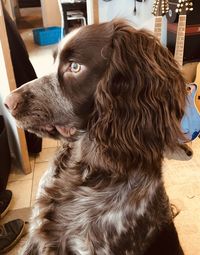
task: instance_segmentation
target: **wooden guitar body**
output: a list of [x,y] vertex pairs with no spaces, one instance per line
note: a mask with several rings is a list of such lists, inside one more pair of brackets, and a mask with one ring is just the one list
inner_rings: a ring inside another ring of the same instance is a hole
[[195,103],[197,108],[200,114],[200,62],[197,66],[196,73],[196,77],[194,82],[197,86],[197,91],[195,97]]

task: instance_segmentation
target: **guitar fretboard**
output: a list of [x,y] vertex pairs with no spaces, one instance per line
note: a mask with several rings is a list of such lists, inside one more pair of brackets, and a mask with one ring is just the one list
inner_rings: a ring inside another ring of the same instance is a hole
[[174,56],[176,61],[178,62],[181,67],[183,63],[184,46],[185,38],[186,21],[186,15],[180,15],[179,18],[177,31],[176,44],[175,48],[175,52]]
[[155,22],[154,33],[156,37],[160,40],[161,38],[161,34],[162,20],[162,16],[156,16],[155,18]]

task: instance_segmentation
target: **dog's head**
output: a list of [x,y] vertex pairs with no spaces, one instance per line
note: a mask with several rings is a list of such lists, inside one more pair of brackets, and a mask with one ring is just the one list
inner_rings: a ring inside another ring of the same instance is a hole
[[142,154],[152,158],[163,151],[165,146],[173,147],[182,136],[180,129],[180,121],[184,112],[186,91],[185,84],[177,65],[173,58],[166,48],[162,47],[159,41],[151,34],[143,30],[136,30],[124,21],[115,20],[111,22],[83,27],[74,31],[65,37],[58,48],[56,59],[58,66],[57,72],[26,84],[10,94],[7,98],[5,103],[21,127],[42,136],[46,135],[56,138],[71,138],[81,131],[89,132],[89,136],[115,157],[119,153],[139,159]]

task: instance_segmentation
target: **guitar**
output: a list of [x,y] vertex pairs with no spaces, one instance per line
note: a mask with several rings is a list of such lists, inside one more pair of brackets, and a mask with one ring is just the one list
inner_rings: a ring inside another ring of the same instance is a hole
[[197,85],[195,83],[186,85],[187,87],[188,94],[187,99],[186,110],[181,122],[181,127],[183,132],[189,141],[192,141],[198,137],[200,133],[200,113],[196,106],[195,99],[197,92]]
[[[185,113],[181,122],[181,127],[183,132],[186,136],[188,140],[188,141],[192,141],[198,137],[200,133],[200,104],[198,100],[197,101],[198,95],[198,87],[196,83],[195,85],[196,81],[195,83],[189,84],[186,85],[188,94],[187,95],[187,101]],[[179,15],[176,41],[174,58],[182,68],[183,63],[184,49],[185,36],[186,24],[186,15],[188,11],[192,11],[193,9],[193,4],[192,0],[179,0],[179,2],[177,5],[176,11]]]
[[[196,71],[196,69],[198,62],[194,62],[195,56],[194,58],[194,53],[198,47],[197,42],[193,49],[191,49],[191,55],[190,55],[188,47],[188,42],[193,34],[194,33],[198,33],[198,25],[194,26],[195,25],[191,25],[181,24],[179,23],[180,25],[177,38],[176,55],[176,59],[179,63],[180,67],[181,65],[183,75],[185,79],[188,83],[190,83],[194,82]],[[168,34],[169,37],[167,41],[170,49],[173,50],[173,44],[172,33],[174,38],[174,32],[176,35],[177,31],[177,27],[179,16],[179,10],[181,14],[181,8],[180,10],[181,1],[177,5],[178,0],[175,1],[170,1],[169,4],[169,10],[167,14],[166,15],[168,22],[168,29],[171,33]],[[185,2],[187,5],[188,10],[183,11],[182,15],[183,14],[188,14],[189,11],[192,11],[193,5],[194,3],[194,9],[198,1],[191,1],[189,2]],[[183,53],[183,49],[185,45],[185,35],[182,42],[181,43],[180,32],[181,29],[183,31],[183,35],[186,34],[188,35],[186,44],[187,48],[184,51],[184,55]],[[187,58],[187,62],[182,64],[182,60]],[[178,58],[178,45],[179,47],[180,56]],[[183,23],[184,22],[186,17],[181,17],[184,18]],[[182,53],[184,56],[184,58],[182,58]],[[194,15],[196,15],[195,12]]]
[[180,14],[179,15],[177,33],[176,39],[175,52],[174,57],[180,66],[182,67],[183,63],[184,47],[185,39],[186,21],[186,13],[193,10],[193,4],[192,0],[179,0],[179,3],[177,4],[176,13]]
[[196,71],[196,77],[194,83],[197,85],[197,89],[195,97],[195,103],[200,114],[200,63],[198,63]]
[[162,29],[161,31],[162,25],[162,17],[168,12],[169,8],[168,0],[155,0],[153,6],[152,14],[155,16],[155,20],[154,33],[156,37],[160,40],[161,38]]

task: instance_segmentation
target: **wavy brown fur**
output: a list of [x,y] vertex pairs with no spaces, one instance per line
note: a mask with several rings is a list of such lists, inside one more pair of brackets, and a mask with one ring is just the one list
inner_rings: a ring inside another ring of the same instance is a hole
[[103,77],[100,81],[97,87],[95,101],[95,109],[89,125],[89,132],[103,148],[107,158],[118,158],[120,163],[122,163],[121,170],[128,167],[124,164],[129,162],[137,168],[138,166],[145,167],[161,158],[164,150],[167,146],[173,149],[177,146],[177,142],[184,139],[180,127],[180,121],[183,115],[185,104],[185,84],[177,65],[172,56],[166,48],[161,47],[160,42],[151,34],[143,30],[136,30],[126,24],[116,23],[113,27],[113,35],[111,47],[111,55],[108,66]]
[[[176,63],[171,55],[153,35],[144,30],[136,30],[124,21],[115,20],[111,22],[84,27],[66,37],[58,49],[57,58],[59,65],[57,73],[48,75],[25,85],[11,94],[9,100],[15,99],[15,108],[11,110],[19,125],[42,136],[47,135],[54,138],[60,138],[65,142],[56,156],[52,165],[41,180],[37,202],[34,209],[29,238],[22,254],[27,255],[159,255],[179,255],[183,254],[173,222],[169,204],[162,180],[162,167],[163,153],[166,147],[174,149],[179,141],[184,139],[180,129],[180,121],[184,112],[186,92],[184,81]],[[71,72],[70,62],[76,62],[81,64],[81,71],[77,73]],[[69,135],[70,131],[76,130],[75,134]]]

